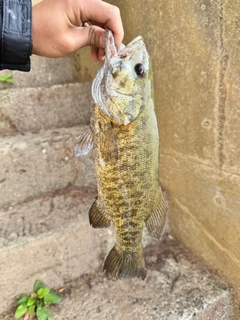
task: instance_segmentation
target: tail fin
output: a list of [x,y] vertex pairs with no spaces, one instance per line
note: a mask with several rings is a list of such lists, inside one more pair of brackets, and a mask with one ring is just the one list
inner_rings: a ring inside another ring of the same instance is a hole
[[104,270],[109,277],[115,280],[125,278],[132,278],[136,277],[144,280],[146,276],[146,267],[145,262],[142,251],[133,254],[122,252],[118,250],[115,245],[109,253],[105,260],[104,266]]

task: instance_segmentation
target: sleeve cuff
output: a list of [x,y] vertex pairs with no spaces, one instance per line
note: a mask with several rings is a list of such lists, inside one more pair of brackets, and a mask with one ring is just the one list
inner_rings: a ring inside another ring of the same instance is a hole
[[32,52],[32,5],[30,0],[3,0],[3,21],[2,28],[1,49],[1,54],[0,69],[5,69],[25,71],[30,71],[30,56]]

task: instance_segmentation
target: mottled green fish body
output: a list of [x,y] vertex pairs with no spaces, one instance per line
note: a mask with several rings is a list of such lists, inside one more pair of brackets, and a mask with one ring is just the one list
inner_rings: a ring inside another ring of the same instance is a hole
[[107,49],[105,61],[93,82],[92,93],[94,101],[90,129],[80,139],[75,151],[76,155],[87,154],[93,147],[94,151],[97,178],[98,196],[90,209],[89,216],[92,227],[107,228],[113,223],[116,234],[116,244],[105,259],[104,270],[111,278],[117,279],[121,278],[138,277],[144,279],[146,275],[146,269],[142,246],[142,235],[144,224],[152,235],[159,239],[165,223],[165,212],[164,201],[159,182],[159,139],[156,115],[154,109],[153,85],[150,61],[142,38],[138,37],[125,47],[117,52],[115,47],[112,33],[108,29],[107,36]]

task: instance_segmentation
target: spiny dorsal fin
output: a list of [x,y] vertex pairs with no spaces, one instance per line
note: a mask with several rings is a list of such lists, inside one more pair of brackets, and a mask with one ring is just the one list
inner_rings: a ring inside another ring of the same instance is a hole
[[93,137],[93,133],[90,127],[89,127],[87,131],[82,134],[78,139],[78,141],[74,151],[74,156],[78,157],[79,156],[83,156],[88,154],[93,148],[94,142]]
[[165,207],[164,200],[161,190],[160,189],[160,193],[158,201],[156,205],[156,209],[154,211],[145,222],[145,224],[148,230],[152,236],[158,239],[160,238],[165,224],[166,215],[165,211]]
[[98,198],[96,198],[96,199],[92,205],[89,212],[89,217],[90,225],[94,228],[106,228],[110,227],[111,223],[111,221],[108,217],[103,211],[99,203]]
[[134,277],[140,278],[144,280],[146,276],[146,267],[144,257],[141,249],[138,253],[127,253],[117,250],[116,246],[114,246],[106,258],[104,265],[104,270],[107,276],[114,280],[126,278],[136,278]]

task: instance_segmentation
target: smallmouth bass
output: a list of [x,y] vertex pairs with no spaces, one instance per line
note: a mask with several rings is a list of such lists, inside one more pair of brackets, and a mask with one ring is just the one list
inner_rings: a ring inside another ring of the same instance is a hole
[[142,37],[137,37],[117,52],[112,32],[107,30],[105,59],[93,81],[92,88],[93,105],[90,126],[86,133],[80,136],[75,149],[75,156],[85,155],[94,149],[98,196],[89,211],[90,224],[95,228],[108,228],[113,222],[116,235],[116,244],[109,253],[105,260],[103,268],[107,275],[114,279],[137,277],[144,279],[146,275],[146,268],[142,246],[142,231],[145,224],[149,232],[159,240],[165,223],[165,210],[164,201],[159,181],[159,138],[156,115],[154,109],[153,83],[150,59],[143,41]]

